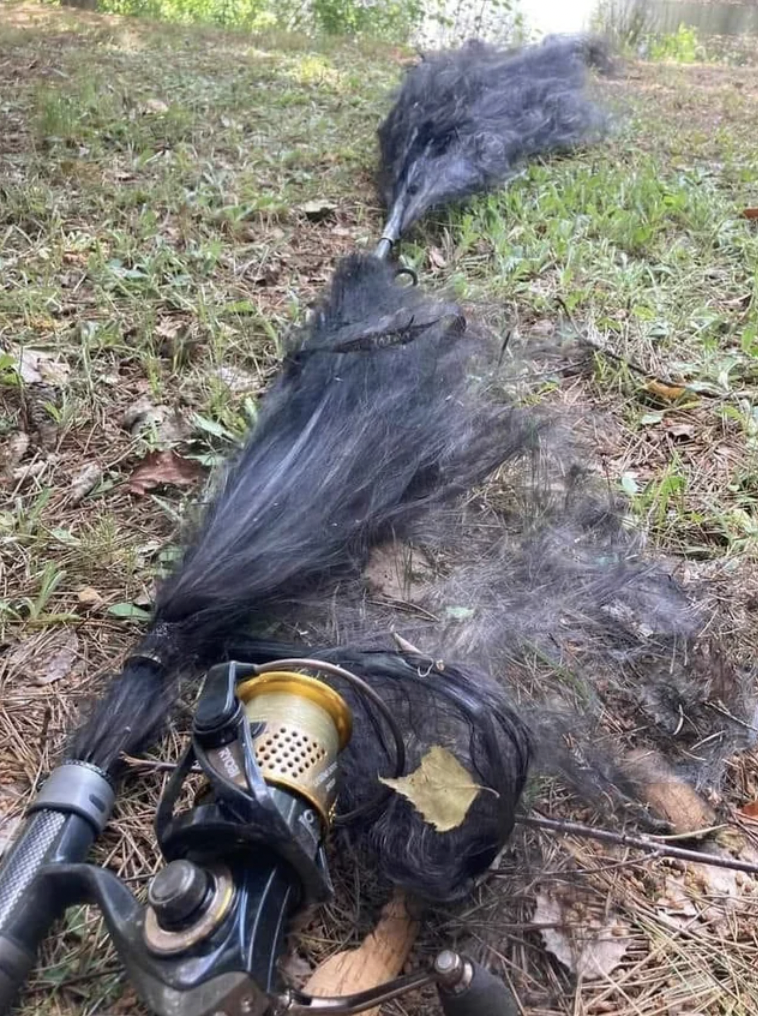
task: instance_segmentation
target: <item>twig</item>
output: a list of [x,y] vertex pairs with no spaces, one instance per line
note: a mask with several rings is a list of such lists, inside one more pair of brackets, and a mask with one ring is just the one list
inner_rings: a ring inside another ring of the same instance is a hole
[[52,987],[61,988],[107,976],[122,971],[122,966],[118,961],[105,965],[97,969],[75,974],[60,981],[53,982],[45,981],[45,974],[44,970],[40,972],[38,981],[29,985],[29,990],[36,992],[44,991],[49,992]]
[[[154,771],[174,771],[180,763],[176,762],[162,761],[138,758],[124,754],[120,757],[130,768]],[[202,773],[202,768],[196,763],[190,768],[189,772],[196,773]]]
[[693,395],[704,394],[696,392],[684,383],[673,381],[665,377],[653,373],[629,358],[625,357],[591,338],[586,332],[579,327],[570,310],[562,297],[558,294],[556,301],[564,312],[577,337],[594,351],[603,355],[640,376],[649,380],[658,382],[666,387],[683,389],[687,393]]
[[672,834],[653,834],[656,842],[669,843],[684,840],[700,840],[711,834],[722,830],[728,828],[728,823],[721,823],[712,826],[695,829],[690,831]]
[[617,833],[608,830],[598,829],[571,821],[529,816],[522,816],[517,819],[520,825],[548,830],[563,835],[574,835],[642,850],[659,857],[668,857],[740,871],[752,874],[758,874],[758,864],[708,853],[676,847],[649,837]]

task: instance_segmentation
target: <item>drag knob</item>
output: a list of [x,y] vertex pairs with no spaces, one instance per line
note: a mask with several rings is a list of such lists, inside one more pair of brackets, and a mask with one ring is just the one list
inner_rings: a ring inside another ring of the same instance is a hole
[[211,885],[211,876],[206,871],[188,860],[177,860],[171,862],[154,877],[148,890],[148,902],[153,909],[160,926],[166,929],[175,929],[185,924],[199,912],[208,896]]

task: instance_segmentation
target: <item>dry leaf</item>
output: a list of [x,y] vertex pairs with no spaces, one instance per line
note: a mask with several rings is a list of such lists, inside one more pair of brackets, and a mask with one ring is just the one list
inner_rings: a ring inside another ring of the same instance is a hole
[[624,763],[624,771],[638,784],[638,793],[649,805],[656,816],[669,822],[675,833],[695,833],[713,826],[716,822],[716,815],[704,799],[672,769],[662,756],[650,749],[639,749],[629,753]]
[[746,208],[742,211],[741,216],[746,219],[758,219],[758,208],[750,207],[751,208]]
[[442,269],[447,266],[447,262],[441,251],[435,247],[429,249],[429,259],[432,266],[436,268]]
[[181,318],[167,318],[162,319],[155,327],[155,334],[167,340],[173,340],[183,328],[185,323]]
[[79,590],[77,594],[77,599],[80,605],[87,607],[96,607],[103,603],[103,597],[97,590],[90,586],[86,586]]
[[457,828],[463,822],[470,807],[482,788],[474,783],[469,773],[450,752],[435,744],[424,756],[419,767],[407,776],[395,779],[380,778],[380,782],[394,790],[409,800],[426,821],[439,832],[444,832]]
[[244,392],[257,392],[261,386],[259,377],[246,372],[238,368],[223,366],[214,371],[216,375],[233,393]]
[[644,387],[646,391],[668,402],[675,402],[687,394],[687,389],[681,386],[669,385],[657,380],[651,380],[646,383]]
[[758,819],[758,801],[753,801],[738,809],[739,813],[751,819]]
[[154,99],[149,99],[143,104],[142,109],[143,112],[155,114],[164,114],[168,112],[169,108],[168,104],[162,100],[152,98]]
[[24,348],[24,349],[11,349],[11,355],[17,358],[14,368],[22,380],[28,384],[37,384],[42,383],[54,386],[62,386],[68,381],[70,374],[70,367],[64,362],[59,361],[54,354],[39,350]]
[[539,929],[547,950],[572,972],[586,981],[606,978],[617,968],[632,942],[631,929],[617,915],[604,913],[598,917],[587,917],[587,906],[574,907],[580,900],[564,899],[539,891],[536,896],[536,907],[532,920]]
[[102,475],[102,469],[97,463],[90,463],[82,468],[73,480],[71,486],[71,497],[74,504],[79,503],[98,483]]
[[0,467],[9,471],[14,469],[25,455],[29,447],[30,441],[29,435],[24,431],[19,431],[11,436],[0,451]]
[[332,216],[337,208],[336,204],[327,200],[321,200],[317,199],[303,203],[297,207],[310,221],[320,221]]
[[186,459],[171,451],[159,451],[149,453],[131,475],[127,488],[132,493],[143,496],[148,490],[165,485],[188,486],[195,484],[202,474],[202,469],[198,462]]
[[692,438],[695,434],[695,427],[691,424],[680,422],[672,422],[666,425],[666,431],[674,437],[688,439]]
[[31,675],[38,684],[44,685],[53,683],[67,676],[70,672],[77,658],[78,650],[78,640],[76,635],[73,631],[69,631],[64,636],[51,655],[45,657],[43,665],[40,669],[34,669]]

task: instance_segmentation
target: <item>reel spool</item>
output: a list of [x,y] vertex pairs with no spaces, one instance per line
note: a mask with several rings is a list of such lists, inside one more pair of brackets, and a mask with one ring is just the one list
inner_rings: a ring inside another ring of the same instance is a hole
[[[338,756],[352,735],[352,713],[342,697],[324,682],[296,672],[274,671],[237,684],[235,694],[239,704],[226,729],[217,730],[211,735],[213,745],[207,752],[206,784],[195,799],[196,817],[206,810],[215,812],[214,774],[229,780],[243,793],[250,790],[251,763],[258,784],[281,815],[289,833],[315,860],[327,837],[336,801]],[[154,955],[180,955],[212,936],[231,911],[235,893],[235,879],[227,864],[207,861],[208,844],[199,854],[192,850],[184,851],[156,874],[149,887],[144,929],[145,944]],[[194,840],[197,844],[200,835],[195,830]],[[216,837],[208,836],[209,845]]]
[[273,671],[242,683],[237,689],[237,696],[243,705],[251,730],[255,760],[262,777],[269,786],[281,788],[305,798],[316,809],[325,830],[331,825],[336,802],[338,755],[348,744],[352,735],[352,714],[344,699],[332,688],[316,678],[289,671]]

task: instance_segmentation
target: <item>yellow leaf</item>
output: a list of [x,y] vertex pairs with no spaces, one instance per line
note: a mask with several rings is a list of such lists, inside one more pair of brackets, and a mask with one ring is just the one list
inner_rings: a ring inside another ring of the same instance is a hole
[[422,759],[418,768],[406,777],[379,780],[409,800],[426,821],[439,832],[445,832],[456,828],[462,824],[470,807],[482,788],[476,785],[468,772],[449,751],[439,746],[433,746]]

